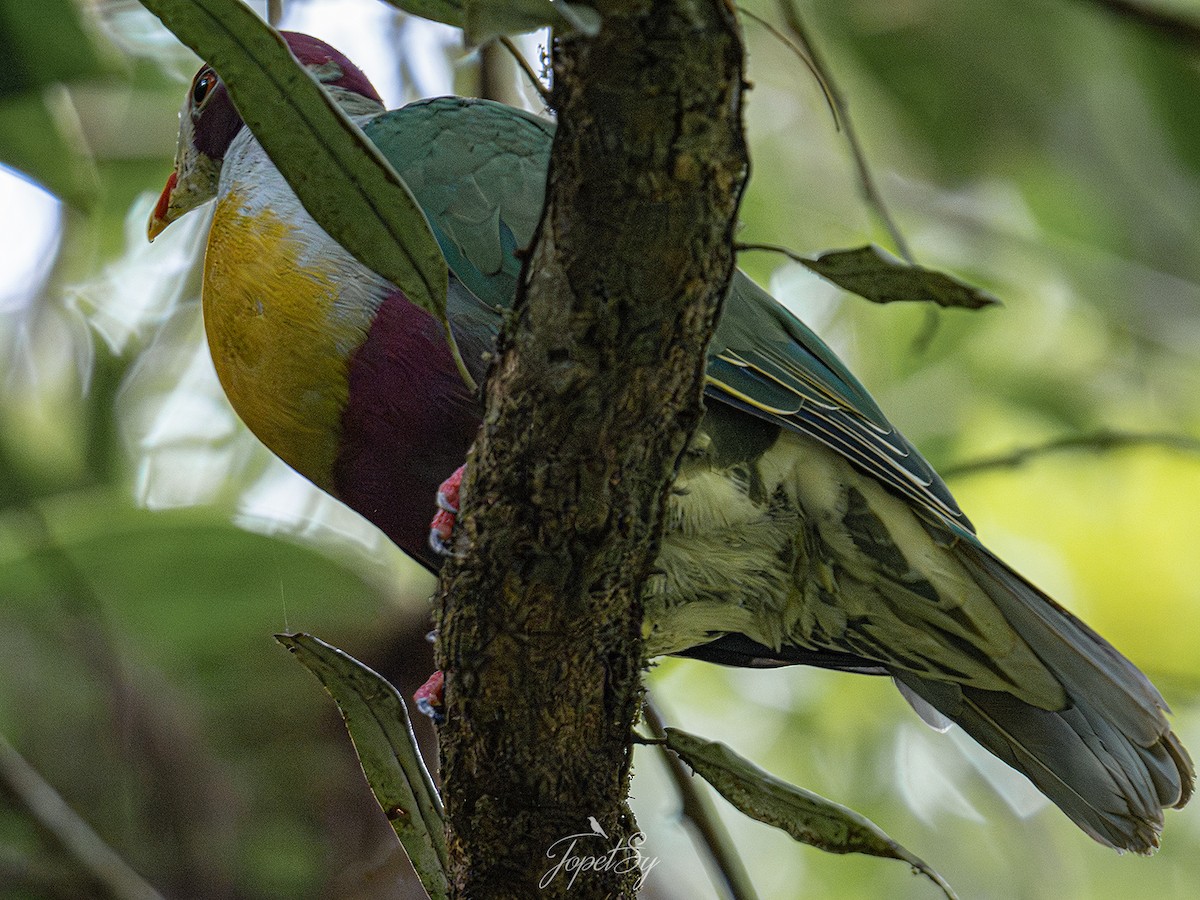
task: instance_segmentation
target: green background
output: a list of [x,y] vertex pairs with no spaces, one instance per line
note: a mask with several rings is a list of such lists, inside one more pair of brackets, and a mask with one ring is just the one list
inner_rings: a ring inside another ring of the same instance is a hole
[[[289,478],[231,416],[206,366],[196,298],[198,235],[181,221],[149,248],[140,228],[170,169],[177,109],[195,62],[126,2],[89,4],[86,16],[67,0],[0,0],[0,161],[21,168],[64,199],[58,244],[31,296],[0,308],[0,731],[119,855],[167,896],[195,898],[382,898],[416,896],[387,825],[362,781],[331,701],[270,637],[276,630],[310,630],[372,664],[409,694],[434,666],[426,637],[431,581],[355,517]],[[742,264],[831,342],[946,479],[987,543],[1136,660],[1169,698],[1183,742],[1200,752],[1200,228],[1200,46],[1183,31],[1168,35],[1086,0],[903,0],[813,0],[798,7],[850,112],[875,178],[916,258],[995,293],[1005,306],[975,313],[865,304],[771,254],[745,253]],[[1100,847],[958,739],[925,729],[887,682],[804,670],[743,672],[669,659],[649,676],[670,723],[725,742],[778,775],[861,811],[943,874],[967,898],[1193,897],[1200,888],[1200,806],[1168,814],[1163,849],[1154,859],[1121,857]],[[744,21],[750,56],[747,120],[754,164],[739,237],[810,252],[871,242],[897,249],[862,197],[852,158],[816,83],[802,63],[757,23]],[[821,854],[733,813],[726,818],[763,898],[932,897],[937,891],[898,863]],[[75,861],[0,787],[0,898],[105,896]],[[646,882],[646,897],[711,896],[655,757],[639,749],[634,802],[658,864]],[[1114,433],[1178,438],[1045,454],[1016,466],[955,474],[963,464],[1058,439]],[[473,58],[457,46],[445,53],[461,92],[475,91]],[[1200,3],[1156,5],[1200,22]],[[779,22],[773,4],[748,3],[750,10]]]

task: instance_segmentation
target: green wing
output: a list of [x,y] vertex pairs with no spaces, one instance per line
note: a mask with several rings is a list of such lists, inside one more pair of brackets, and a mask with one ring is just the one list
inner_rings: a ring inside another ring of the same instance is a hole
[[755,416],[819,440],[950,528],[961,537],[973,536],[973,527],[958,507],[945,484],[919,452],[892,426],[862,385],[816,334],[738,269],[710,348],[707,366],[708,396],[738,407]]
[[[418,102],[374,118],[364,129],[405,180],[426,213],[455,278],[467,291],[450,288],[450,315],[457,328],[497,332],[500,312],[511,305],[521,268],[517,252],[531,243],[541,212],[554,123],[491,101],[449,97]],[[777,425],[816,438],[965,538],[973,531],[940,478],[907,440],[891,425],[865,389],[818,336],[738,270],[709,351],[707,396]]]
[[505,105],[484,100],[446,97],[414,103],[371,120],[363,129],[405,181],[424,210],[453,274],[481,301],[498,312],[511,306],[522,266],[516,251],[529,245],[540,219],[554,123]]

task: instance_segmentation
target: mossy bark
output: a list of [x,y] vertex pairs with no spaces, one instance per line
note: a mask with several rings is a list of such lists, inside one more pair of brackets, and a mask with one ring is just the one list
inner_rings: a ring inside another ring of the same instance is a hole
[[[488,413],[468,465],[460,527],[468,552],[444,570],[438,659],[447,673],[447,723],[441,730],[442,774],[448,819],[454,894],[461,898],[632,897],[639,876],[636,869],[615,865],[577,875],[551,869],[567,855],[597,857],[627,843],[637,828],[627,804],[632,728],[640,703],[642,660],[639,590],[657,555],[667,491],[678,460],[702,413],[704,355],[733,267],[732,232],[748,166],[741,124],[742,46],[732,8],[722,0],[613,0],[603,6],[604,24],[598,36],[560,38],[554,52],[555,104],[559,117],[544,217],[487,386]],[[584,833],[572,852],[555,841]],[[595,835],[588,819],[594,817],[608,837]]]

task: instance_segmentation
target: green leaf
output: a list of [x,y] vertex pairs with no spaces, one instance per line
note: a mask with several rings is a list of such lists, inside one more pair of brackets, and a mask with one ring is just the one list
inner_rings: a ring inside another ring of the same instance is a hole
[[431,900],[449,897],[445,872],[448,861],[441,804],[432,781],[420,755],[402,697],[381,675],[339,650],[308,634],[278,634],[275,638],[320,680],[339,706],[370,786],[401,842]]
[[952,889],[937,872],[893,840],[866,818],[847,808],[776,778],[735,753],[724,744],[707,740],[673,728],[667,728],[666,745],[740,811],[750,817],[783,830],[798,841],[832,853],[859,853],[904,861],[934,882],[950,898],[956,897]]
[[568,29],[592,36],[599,32],[600,16],[594,9],[578,4],[569,4],[561,0],[443,0],[385,0],[391,5],[405,12],[465,29],[467,43],[479,45],[501,35],[526,33],[548,25]]
[[891,256],[876,246],[868,245],[859,248],[824,252],[814,260],[798,257],[792,257],[803,265],[842,288],[873,302],[881,304],[902,301],[935,303],[940,306],[976,309],[1000,303],[995,297],[943,273],[906,263]]
[[465,20],[463,3],[456,0],[386,0],[384,1],[406,13],[457,27],[463,27]]
[[468,43],[481,44],[499,35],[529,32],[545,26],[564,28],[593,36],[599,31],[600,17],[594,9],[557,0],[467,0],[464,27]]
[[171,31],[219,72],[242,117],[314,219],[361,262],[400,288],[408,299],[440,320],[464,380],[474,389],[454,341],[446,315],[448,268],[423,212],[404,183],[370,141],[291,54],[282,37],[238,0],[142,0],[144,6],[158,16]]

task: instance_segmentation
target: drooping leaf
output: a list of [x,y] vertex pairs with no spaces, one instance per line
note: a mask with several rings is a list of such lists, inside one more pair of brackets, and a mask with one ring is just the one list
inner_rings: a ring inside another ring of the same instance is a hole
[[402,697],[382,676],[338,649],[308,634],[278,634],[275,638],[320,680],[339,706],[369,784],[401,842],[431,900],[449,897],[446,875],[447,855],[441,804],[431,778],[421,758]]
[[442,324],[465,381],[475,387],[461,361],[446,318],[447,266],[426,218],[407,187],[379,152],[309,73],[294,59],[281,36],[238,0],[143,0],[143,5],[220,74],[244,120],[315,220],[335,239],[364,264],[402,289],[409,300],[434,315]]
[[464,3],[460,0],[384,0],[389,4],[406,13],[461,28],[465,22]]
[[936,871],[885,834],[878,826],[856,812],[775,777],[735,753],[724,744],[707,740],[673,728],[666,728],[666,745],[740,811],[750,817],[783,830],[796,840],[832,853],[859,853],[904,861],[931,880],[950,898],[956,898],[953,890]]
[[596,10],[577,4],[569,4],[561,0],[385,0],[404,12],[463,28],[469,43],[478,45],[501,35],[525,33],[547,26],[565,27],[592,36],[598,31],[600,20]]
[[[229,506],[149,510],[136,508],[127,480],[79,489],[76,471],[64,463],[47,435],[21,427],[0,429],[0,598],[0,727],[98,833],[154,884],[179,884],[190,873],[202,874],[201,885],[235,885],[256,897],[302,898],[369,851],[339,845],[327,811],[341,804],[338,788],[356,773],[319,728],[321,699],[296,687],[297,672],[262,642],[292,616],[320,629],[370,635],[382,603],[421,602],[422,590],[364,574],[362,561],[242,530],[229,522]],[[0,828],[17,855],[43,860],[43,841],[12,803],[0,802]],[[86,401],[106,428],[114,428],[109,373],[94,378]],[[69,403],[57,404],[53,436],[77,441],[79,411]],[[5,872],[0,878],[0,897],[31,896]],[[66,896],[106,897],[69,879]],[[231,789],[254,798],[230,818]],[[0,403],[10,415],[25,397],[11,390]],[[403,859],[385,864],[388,872],[409,868]],[[137,775],[95,778],[95,772]]]
[[873,244],[853,249],[828,251],[813,259],[793,257],[803,265],[842,288],[873,302],[886,303],[903,301],[935,303],[940,306],[976,309],[998,304],[998,300],[985,292],[943,273],[903,262]]
[[594,9],[558,0],[467,0],[464,27],[468,41],[479,45],[499,35],[529,32],[545,26],[565,27],[592,36],[599,31],[600,17]]

